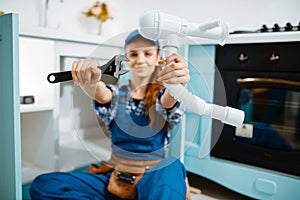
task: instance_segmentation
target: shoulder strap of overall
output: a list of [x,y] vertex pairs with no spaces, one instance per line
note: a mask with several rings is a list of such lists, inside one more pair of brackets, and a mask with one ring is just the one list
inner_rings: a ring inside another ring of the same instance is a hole
[[121,104],[126,104],[126,103],[128,99],[128,91],[129,93],[128,89],[128,85],[122,85],[119,89],[119,98],[118,103]]

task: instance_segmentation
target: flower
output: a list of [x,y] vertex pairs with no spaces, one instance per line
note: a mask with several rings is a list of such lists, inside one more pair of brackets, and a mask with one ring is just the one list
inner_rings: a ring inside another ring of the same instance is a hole
[[93,5],[94,6],[90,7],[88,11],[82,13],[87,17],[94,17],[102,22],[104,22],[109,19],[113,19],[114,17],[110,9],[109,9],[107,4],[103,2],[96,1]]

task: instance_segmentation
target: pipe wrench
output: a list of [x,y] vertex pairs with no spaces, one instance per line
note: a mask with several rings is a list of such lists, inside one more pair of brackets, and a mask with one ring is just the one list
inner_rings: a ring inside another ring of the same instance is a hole
[[[122,68],[122,62],[125,61],[129,61],[129,60],[126,56],[119,54],[120,55],[116,55],[105,64],[104,65],[97,67],[101,70],[102,74],[105,74],[116,78],[117,80],[119,77],[119,76],[124,74],[128,72],[130,70],[126,70]],[[56,83],[61,82],[72,80],[72,75],[71,71],[63,71],[65,72],[50,73],[47,77],[48,82],[52,83]]]

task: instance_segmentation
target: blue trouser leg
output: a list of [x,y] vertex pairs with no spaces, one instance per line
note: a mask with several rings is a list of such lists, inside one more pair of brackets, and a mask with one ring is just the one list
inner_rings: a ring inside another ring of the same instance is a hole
[[107,186],[110,174],[111,173],[105,174],[77,173],[70,173],[54,172],[52,173],[44,174],[37,177],[33,182],[30,189],[30,194],[33,200],[52,199],[84,200],[87,199],[104,200],[108,199],[115,200],[120,200],[107,191]]
[[185,183],[186,173],[185,169],[183,165],[179,160],[172,158],[167,158],[162,161],[149,171],[143,177],[137,184],[137,191],[139,200],[186,200],[186,185]]
[[[94,199],[97,200],[121,200],[107,191],[107,186],[109,179],[111,173],[103,174],[79,173],[70,173],[54,172],[52,173],[44,174],[37,177],[33,182],[30,189],[30,193],[33,200],[59,199],[76,200]],[[182,163],[178,159],[167,158],[159,163],[143,176],[143,177],[137,184],[137,199],[142,200],[186,200],[186,186],[185,184],[186,172]]]

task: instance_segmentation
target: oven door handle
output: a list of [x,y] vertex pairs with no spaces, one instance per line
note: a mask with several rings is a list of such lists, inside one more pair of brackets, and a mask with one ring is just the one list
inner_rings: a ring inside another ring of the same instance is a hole
[[271,78],[237,78],[236,81],[239,84],[253,84],[262,83],[278,85],[286,85],[296,87],[300,87],[300,83],[299,81],[295,81],[283,79]]

